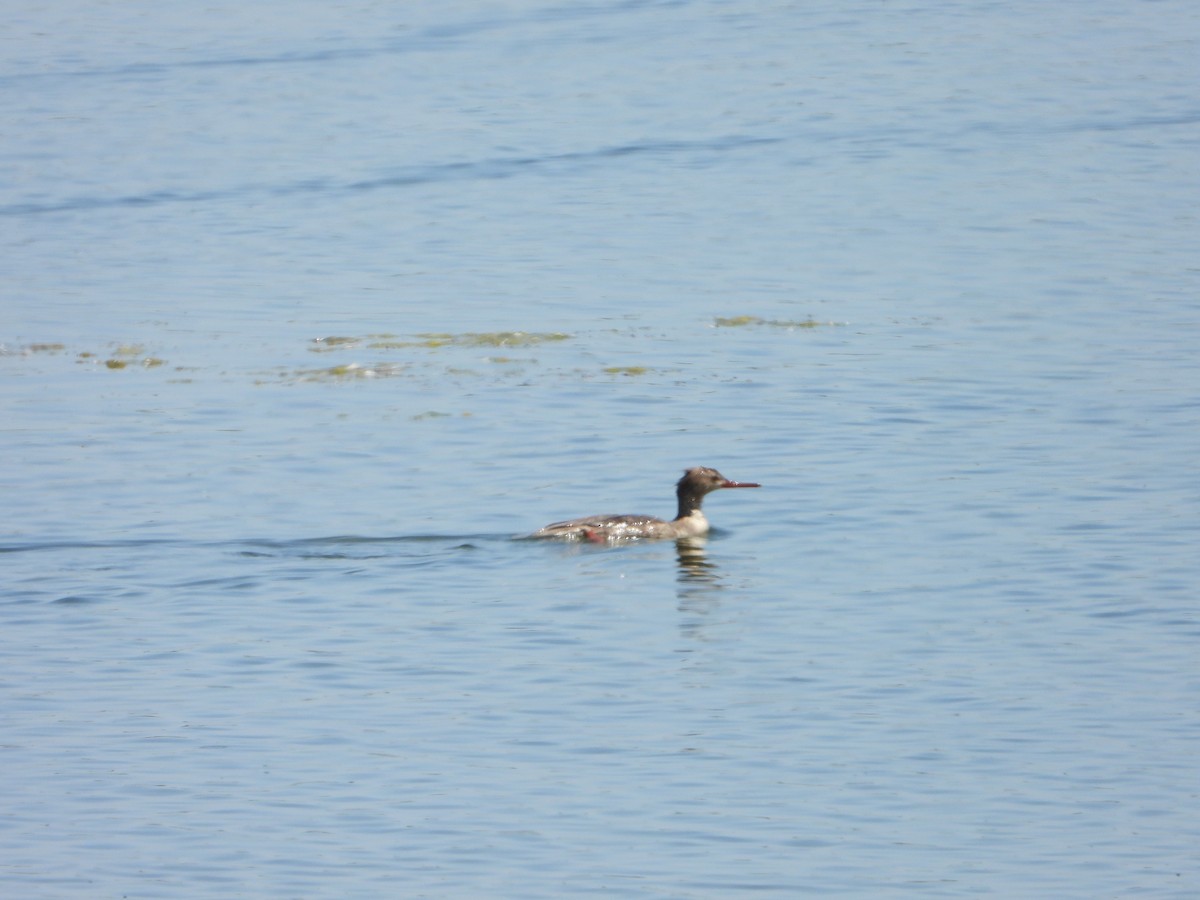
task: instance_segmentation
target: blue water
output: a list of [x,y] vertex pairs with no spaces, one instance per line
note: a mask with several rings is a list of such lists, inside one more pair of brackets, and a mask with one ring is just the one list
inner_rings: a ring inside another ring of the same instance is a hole
[[[0,723],[0,885],[19,898],[260,898],[1195,897],[1200,891],[1200,615],[1198,154],[1200,15],[1191,3],[754,4],[749,2],[304,4],[9,4],[0,14],[0,252],[6,285],[0,311]],[[699,464],[765,487],[710,496],[706,545],[567,546],[511,540],[550,521],[596,512],[670,514],[679,470]]]

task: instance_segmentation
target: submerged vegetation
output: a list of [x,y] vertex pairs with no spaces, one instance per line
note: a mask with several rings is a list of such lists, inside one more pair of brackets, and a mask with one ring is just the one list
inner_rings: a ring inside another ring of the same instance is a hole
[[[112,356],[104,361],[104,365],[109,369],[124,369],[130,366],[139,366],[143,368],[154,368],[164,365],[165,361],[159,358],[145,355],[145,348],[141,345],[117,345],[112,352]],[[89,353],[88,358],[92,358]]]
[[770,320],[750,315],[741,315],[732,317],[715,317],[714,322],[714,327],[729,327],[764,326],[776,328],[791,329],[803,328],[808,329],[826,326],[835,326],[843,323],[829,322],[820,322],[810,317],[804,320]]
[[[76,364],[100,366],[110,370],[121,370],[134,367],[139,368],[155,368],[165,365],[166,361],[158,357],[147,355],[144,346],[137,344],[113,344],[106,354],[85,350],[74,353]],[[60,355],[69,352],[66,344],[59,342],[33,342],[10,351],[0,345],[0,356]]]
[[[567,341],[573,336],[562,332],[539,333],[516,331],[417,333],[408,337],[389,333],[377,333],[360,336],[331,336],[312,339],[308,349],[313,352],[357,351],[392,352],[412,350],[526,348],[548,343]],[[394,376],[411,372],[421,361],[410,359],[402,363],[384,362],[368,365],[355,362],[322,368],[297,370],[293,376],[303,381],[349,381]],[[536,364],[538,360],[495,355],[474,358],[476,362],[508,366]],[[447,366],[444,371],[446,376],[480,377],[480,373],[460,366]]]
[[569,340],[573,335],[558,332],[546,333],[529,333],[516,331],[512,332],[464,333],[460,334],[430,333],[416,335],[425,341],[424,346],[435,347],[449,346],[462,347],[529,347],[544,343]]
[[313,339],[310,349],[316,352],[324,352],[351,347],[363,346],[372,350],[391,350],[415,348],[439,349],[444,347],[493,348],[529,347],[544,343],[569,340],[573,335],[558,332],[546,333],[531,333],[519,331],[500,332],[418,333],[409,338],[391,334],[371,334],[364,337],[352,337],[334,336]]
[[[559,331],[540,332],[515,330],[487,332],[370,333],[361,335],[329,335],[307,341],[308,352],[335,355],[336,364],[314,367],[267,363],[266,371],[249,360],[248,375],[254,384],[357,383],[401,377],[422,386],[467,384],[484,380],[531,384],[537,375],[584,381],[605,376],[612,380],[636,379],[669,370],[643,365],[605,365],[596,358],[598,333],[579,350],[572,345],[551,354],[553,362],[541,370],[542,361],[527,351],[567,344],[577,336]],[[0,345],[0,358],[72,356],[77,364],[104,371],[166,367],[166,360],[150,354],[140,343],[113,343],[104,351],[70,349],[66,343],[48,340],[7,347]],[[711,328],[808,329],[845,323],[804,320],[775,320],[752,315],[714,317]],[[646,327],[629,330],[599,332],[614,340],[654,340],[658,332]],[[171,371],[190,374],[167,383],[192,383],[200,368],[174,365]],[[421,420],[453,415],[430,411],[414,418]],[[517,356],[495,351],[525,350]]]
[[314,339],[309,349],[315,352],[324,352],[356,346],[360,343],[360,339],[354,337],[331,336]]
[[296,370],[289,376],[286,369],[282,374],[283,380],[296,380],[310,382],[333,381],[352,381],[391,377],[401,373],[408,366],[393,364],[381,364],[373,366],[365,366],[354,362],[322,368]]

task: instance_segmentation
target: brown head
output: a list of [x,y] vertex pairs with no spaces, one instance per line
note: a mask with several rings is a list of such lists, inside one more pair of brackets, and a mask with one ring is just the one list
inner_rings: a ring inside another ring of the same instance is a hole
[[679,516],[683,517],[695,509],[699,509],[704,496],[713,491],[724,488],[756,488],[761,486],[757,483],[737,482],[728,479],[715,469],[707,467],[695,467],[685,471],[683,476],[677,484],[677,495],[679,502]]

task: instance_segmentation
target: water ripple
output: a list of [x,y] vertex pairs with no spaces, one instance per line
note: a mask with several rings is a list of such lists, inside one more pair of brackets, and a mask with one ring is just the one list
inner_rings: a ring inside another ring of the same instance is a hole
[[498,157],[483,160],[403,167],[387,174],[356,180],[341,180],[331,177],[315,177],[282,184],[241,186],[208,190],[166,189],[131,195],[78,197],[48,202],[19,203],[0,206],[0,216],[18,216],[127,207],[147,207],[174,204],[187,204],[313,194],[353,194],[454,181],[496,180],[525,175],[553,175],[572,174],[585,167],[638,155],[672,157],[703,153],[720,153],[777,142],[779,138],[739,135],[693,140],[670,140],[639,142],[564,153],[530,156]]

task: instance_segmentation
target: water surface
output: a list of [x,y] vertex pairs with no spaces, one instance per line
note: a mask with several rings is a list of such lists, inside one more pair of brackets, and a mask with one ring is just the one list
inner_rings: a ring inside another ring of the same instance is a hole
[[[0,530],[3,882],[22,897],[615,897],[862,896],[1194,897],[1197,892],[1197,436],[1196,11],[1185,3],[805,5],[687,3],[162,6],[9,6],[2,18],[0,247],[9,286],[0,316],[0,484],[8,513]],[[612,549],[512,541],[546,522],[594,512],[671,513],[673,481],[695,464],[765,488],[711,496],[705,509],[717,529],[700,549],[648,543]]]

